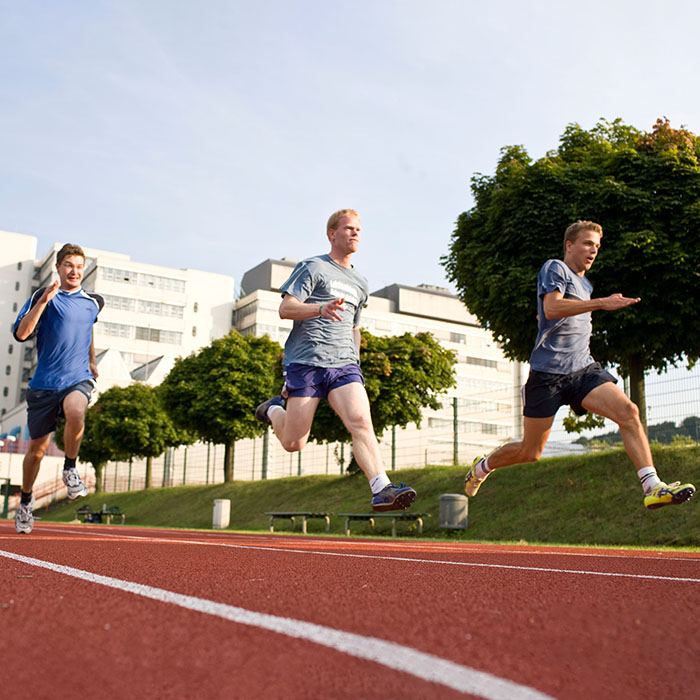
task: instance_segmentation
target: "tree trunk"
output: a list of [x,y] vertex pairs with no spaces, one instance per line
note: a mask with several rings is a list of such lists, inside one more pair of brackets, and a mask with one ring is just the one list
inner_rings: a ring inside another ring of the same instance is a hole
[[95,493],[101,492],[101,486],[102,474],[104,466],[103,464],[92,464],[93,468],[95,472]]
[[645,394],[644,363],[642,355],[636,354],[628,356],[629,370],[629,376],[630,398],[638,407],[641,421],[646,432],[647,430],[646,399]]
[[233,461],[235,445],[235,440],[225,444],[224,469],[224,482],[233,482]]
[[146,469],[145,484],[145,488],[152,488],[152,462],[153,458],[149,455],[146,460]]

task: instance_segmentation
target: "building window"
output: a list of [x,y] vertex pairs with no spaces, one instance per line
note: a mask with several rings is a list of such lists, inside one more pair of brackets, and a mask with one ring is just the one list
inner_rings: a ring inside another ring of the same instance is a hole
[[14,347],[11,343],[8,347],[8,354],[12,354],[14,350]]
[[17,281],[15,283],[15,291],[19,291],[20,287],[20,283],[21,282]]
[[21,270],[22,268],[22,263],[21,261],[17,263],[17,270]]
[[33,349],[30,345],[30,347],[25,347],[24,350],[24,355],[23,357],[24,361],[32,361],[33,353]]
[[463,334],[451,332],[450,335],[450,341],[455,343],[466,344],[466,336]]
[[22,380],[23,382],[27,382],[30,380],[31,376],[31,369],[29,368],[23,368],[22,373]]
[[22,388],[20,392],[20,402],[24,401],[26,397],[26,392],[27,392],[26,388]]
[[9,391],[8,387],[4,387],[3,390],[3,396],[6,397],[8,396],[9,392]]
[[11,374],[11,366],[9,365],[8,366],[7,364],[5,372],[7,376]]
[[197,334],[197,328],[198,327],[194,326],[192,328],[192,335],[194,338]]
[[14,302],[13,305],[13,312],[17,312],[18,310],[18,306],[17,302]]
[[193,309],[195,313],[198,312],[198,302],[194,302]]

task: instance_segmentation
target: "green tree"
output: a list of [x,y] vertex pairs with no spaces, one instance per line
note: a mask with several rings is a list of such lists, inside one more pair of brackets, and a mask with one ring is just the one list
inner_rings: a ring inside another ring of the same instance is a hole
[[261,435],[266,428],[254,418],[256,406],[281,389],[282,382],[281,365],[282,347],[267,336],[262,337],[244,336],[233,330],[226,336],[216,340],[196,354],[179,358],[159,388],[165,406],[176,426],[194,432],[202,441],[225,445],[224,468],[224,481],[233,481],[233,445],[236,440]]
[[[100,417],[100,410],[96,404],[87,409],[85,417],[85,427],[79,454],[80,460],[91,464],[94,470],[96,479],[95,492],[101,491],[102,481],[102,470],[109,460],[118,457],[111,453],[107,446],[99,437],[99,430],[98,425]],[[55,436],[56,443],[61,450],[65,450],[64,439],[65,420],[61,419],[58,424]]]
[[146,458],[146,488],[152,488],[152,460],[163,453],[166,447],[180,444],[181,435],[176,430],[160,399],[157,389],[143,384],[134,384],[126,387],[112,387],[101,395],[95,406],[99,416],[96,427],[97,440],[108,449],[113,459],[130,459],[134,457]]
[[[374,336],[363,329],[360,353],[361,364],[366,386],[375,433],[380,437],[387,428],[394,426],[406,427],[410,422],[420,426],[423,408],[439,409],[441,405],[440,395],[455,384],[454,353],[446,349],[429,333],[425,332],[414,335],[407,333],[400,336]],[[348,431],[327,402],[320,402],[309,437],[316,442],[347,442],[350,438]]]
[[604,230],[601,251],[589,275],[597,297],[619,292],[628,297],[641,297],[641,303],[619,311],[594,313],[594,331],[591,341],[592,354],[601,362],[618,364],[622,373],[630,377],[630,392],[645,421],[644,370],[664,370],[685,358],[691,367],[700,352],[700,317],[691,301],[700,297],[700,235],[700,138],[683,128],[673,129],[667,120],[658,120],[651,132],[642,132],[619,121],[601,121],[588,132],[575,123],[565,129],[557,149],[534,162],[521,146],[503,148],[494,176],[476,175],[471,180],[475,206],[459,216],[448,254],[441,260],[465,305],[492,334],[509,358],[527,361],[536,335],[536,274],[546,258],[561,257],[563,233],[568,224],[581,218],[600,222]]

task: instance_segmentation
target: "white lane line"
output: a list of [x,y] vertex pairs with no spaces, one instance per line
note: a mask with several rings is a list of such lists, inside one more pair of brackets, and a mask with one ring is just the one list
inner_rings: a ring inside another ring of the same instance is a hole
[[[155,537],[91,532],[90,536],[98,536],[110,538],[138,540],[148,542],[181,544],[276,552],[322,556],[354,558],[454,566],[501,569],[582,575],[614,577],[694,583],[700,583],[700,578],[694,578],[611,572],[566,569],[562,568],[541,567],[441,560],[351,553],[331,552],[316,550],[294,549],[252,545],[244,545],[219,542],[162,538]],[[53,531],[66,532],[76,535],[75,531],[54,529]]]
[[191,610],[315,643],[352,656],[377,663],[409,674],[426,681],[439,684],[465,694],[471,694],[489,700],[554,700],[550,696],[528,687],[401,645],[372,637],[368,637],[294,619],[255,612],[250,610],[132,582],[105,576],[82,570],[0,550],[0,556],[76,578]]

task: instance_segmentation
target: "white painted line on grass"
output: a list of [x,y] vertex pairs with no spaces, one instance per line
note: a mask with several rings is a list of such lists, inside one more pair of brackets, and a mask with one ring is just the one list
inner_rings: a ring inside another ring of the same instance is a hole
[[550,696],[528,687],[404,646],[372,637],[367,637],[303,621],[261,613],[225,604],[185,595],[133,582],[118,579],[1,550],[0,556],[76,578],[191,610],[315,643],[349,655],[383,665],[393,670],[399,670],[426,681],[439,684],[465,694],[469,694],[490,700],[554,700]]
[[[354,558],[441,565],[486,568],[595,576],[614,577],[692,583],[700,583],[700,578],[677,577],[646,574],[638,574],[583,570],[575,570],[560,568],[513,565],[426,559],[410,557],[404,557],[312,550],[237,544],[196,540],[188,540],[169,538],[160,538],[149,536],[125,535],[89,532],[90,536],[98,536],[110,538],[138,540],[157,543],[168,543],[207,546],[251,550],[322,556]],[[52,531],[68,532],[72,534],[81,534],[68,530],[59,530],[57,528]]]

